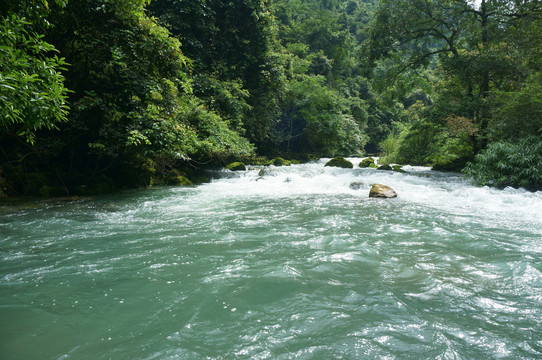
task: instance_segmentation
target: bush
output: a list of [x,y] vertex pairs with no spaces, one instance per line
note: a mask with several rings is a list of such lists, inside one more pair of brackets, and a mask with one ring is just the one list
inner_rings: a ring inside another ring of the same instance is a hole
[[381,149],[383,153],[383,156],[379,158],[379,163],[386,165],[390,164],[390,163],[394,162],[397,157],[397,152],[399,144],[399,136],[396,132],[392,132],[388,134],[386,138],[379,144]]
[[464,170],[465,174],[473,178],[476,183],[480,185],[492,185],[501,188],[508,186],[517,187],[522,187],[532,190],[537,190],[542,189],[542,141],[539,137],[533,136],[529,136],[513,142],[507,141],[499,141],[489,144],[488,148],[476,156],[473,162],[468,164]]

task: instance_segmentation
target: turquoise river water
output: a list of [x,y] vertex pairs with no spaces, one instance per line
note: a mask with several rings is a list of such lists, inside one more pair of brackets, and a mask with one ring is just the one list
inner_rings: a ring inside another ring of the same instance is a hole
[[[408,175],[367,169],[324,168],[324,160],[309,164],[267,169],[261,178],[256,170],[238,172],[216,171],[213,182],[195,187],[164,187],[72,201],[50,200],[0,207],[0,360],[68,359],[542,359],[542,192],[532,193],[519,189],[500,190],[474,187],[457,175],[438,173],[422,167],[406,167]],[[395,189],[399,196],[388,201],[367,198],[372,183],[383,183]]]

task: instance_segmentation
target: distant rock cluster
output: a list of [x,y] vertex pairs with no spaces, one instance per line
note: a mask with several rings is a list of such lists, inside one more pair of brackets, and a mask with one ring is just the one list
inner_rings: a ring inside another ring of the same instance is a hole
[[[391,187],[381,184],[373,184],[369,193],[369,198],[396,198],[397,194]],[[405,173],[401,166],[397,165],[391,166],[387,164],[378,167],[374,158],[370,157],[361,161],[359,165],[360,168],[371,168],[381,170],[400,172]],[[350,169],[354,168],[354,165],[348,160],[342,157],[335,157],[326,163],[324,167],[336,167]],[[239,162],[235,162],[226,166],[226,170],[237,171],[246,171],[246,164]],[[276,158],[265,163],[264,165],[289,166],[292,162],[280,158]],[[349,187],[353,189],[359,189],[363,186],[363,182],[354,182]],[[259,176],[258,180],[265,176],[266,172],[263,168],[259,172]]]

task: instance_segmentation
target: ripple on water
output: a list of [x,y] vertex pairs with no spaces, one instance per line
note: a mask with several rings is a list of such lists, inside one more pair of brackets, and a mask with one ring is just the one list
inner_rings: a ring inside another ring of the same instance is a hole
[[[425,168],[408,167],[409,174],[395,174],[363,169],[323,169],[323,162],[268,170],[263,180],[256,181],[258,172],[239,173],[195,188],[167,188],[131,192],[71,203],[60,203],[2,212],[0,220],[0,335],[3,339],[0,352],[11,358],[105,358],[271,359],[434,358],[489,358],[534,359],[542,357],[542,314],[541,215],[542,194],[509,189],[503,191],[473,187],[452,174],[431,173]],[[372,182],[387,183],[397,190],[400,197],[391,201],[374,201],[366,196]],[[351,182],[362,182],[358,190],[350,188]]]

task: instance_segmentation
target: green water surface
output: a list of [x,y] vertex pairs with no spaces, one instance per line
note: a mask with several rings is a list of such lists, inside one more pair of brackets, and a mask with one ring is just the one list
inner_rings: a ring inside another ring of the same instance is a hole
[[[161,188],[73,201],[38,201],[16,206],[0,206],[0,360],[65,359],[542,359],[542,221],[537,218],[541,195],[518,190],[477,189],[455,178],[407,174],[381,175],[372,170],[321,170],[319,164],[282,170],[267,180],[248,172],[194,188]],[[368,186],[350,190],[349,182],[373,176],[383,177],[399,191],[399,198],[388,201],[367,199]]]

